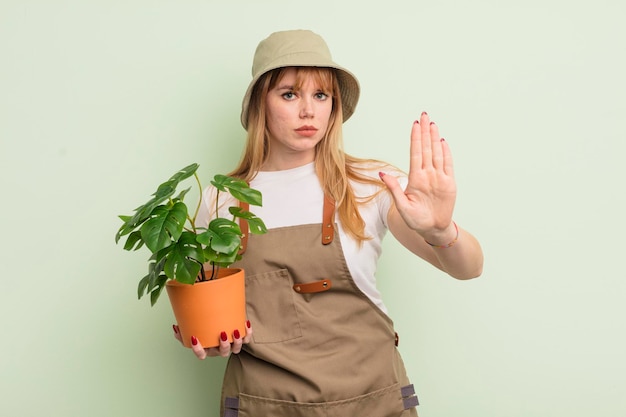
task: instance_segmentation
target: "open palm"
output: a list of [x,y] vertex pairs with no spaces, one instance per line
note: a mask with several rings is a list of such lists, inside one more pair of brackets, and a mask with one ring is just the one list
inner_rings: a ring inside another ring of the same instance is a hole
[[407,186],[403,191],[395,178],[382,178],[391,191],[398,211],[408,226],[422,235],[445,230],[452,223],[452,215],[456,198],[456,184],[454,177],[452,156],[447,142],[440,137],[437,125],[430,121],[428,114],[423,112],[419,121],[414,122],[411,133],[410,164]]

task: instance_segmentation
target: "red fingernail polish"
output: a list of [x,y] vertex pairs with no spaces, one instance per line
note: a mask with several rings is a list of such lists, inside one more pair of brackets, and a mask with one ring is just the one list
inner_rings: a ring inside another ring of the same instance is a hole
[[434,125],[435,123],[436,122],[432,121],[431,120],[430,125]]
[[178,334],[178,331],[176,325],[173,325],[172,327],[175,334]]
[[195,336],[191,336],[191,342],[193,346],[196,346],[198,343],[198,341],[196,337]]
[[226,332],[221,332],[221,335],[220,336],[222,341],[226,341],[228,340],[228,336],[227,336]]
[[415,119],[414,124],[419,124],[419,122],[420,121],[416,120]]
[[246,326],[248,329],[251,328],[251,324],[249,320],[246,321]]
[[240,333],[239,330],[235,330],[233,333],[234,338],[236,339],[240,339],[241,335],[240,337]]
[[423,110],[422,115],[428,115],[428,114],[425,110],[424,112]]
[[444,142],[446,140],[443,138],[441,138],[441,142]]
[[379,177],[382,179],[385,175],[385,173],[381,172],[379,172]]

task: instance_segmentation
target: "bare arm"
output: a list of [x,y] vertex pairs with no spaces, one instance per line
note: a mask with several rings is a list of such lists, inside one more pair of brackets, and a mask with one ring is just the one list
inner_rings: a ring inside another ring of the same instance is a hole
[[440,138],[438,128],[429,118],[426,113],[422,113],[420,120],[414,123],[411,131],[410,166],[407,187],[403,190],[394,176],[381,174],[381,178],[391,192],[394,202],[388,213],[389,229],[399,242],[412,252],[457,279],[467,279],[477,277],[482,273],[483,259],[482,249],[474,236],[453,222],[453,213],[456,197],[456,189],[451,152],[446,141]]

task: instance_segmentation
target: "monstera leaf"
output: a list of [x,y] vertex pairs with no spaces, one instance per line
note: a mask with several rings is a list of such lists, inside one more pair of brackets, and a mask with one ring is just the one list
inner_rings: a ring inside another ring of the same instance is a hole
[[[207,229],[196,229],[195,221],[200,205],[199,201],[192,217],[184,200],[190,188],[185,189],[175,196],[177,189],[181,182],[191,177],[195,177],[200,196],[203,190],[197,175],[198,164],[193,163],[178,171],[165,182],[160,185],[147,202],[137,208],[132,216],[124,215],[119,216],[123,223],[115,235],[115,240],[117,244],[122,236],[127,236],[124,249],[130,251],[146,246],[152,254],[148,263],[148,274],[141,279],[137,289],[138,297],[149,294],[152,305],[156,303],[167,281],[171,279],[191,285],[198,280],[213,279],[217,274],[216,268],[229,266],[242,257],[239,253],[243,232],[235,220],[239,218],[245,219],[248,223],[251,233],[259,234],[268,231],[262,220],[252,213],[239,207],[228,207],[233,219],[219,217],[210,221]],[[221,192],[228,192],[236,199],[251,205],[261,206],[262,197],[260,192],[250,188],[247,181],[219,174],[211,182],[216,188],[218,201]],[[209,277],[205,277],[203,267],[207,262],[213,265],[213,274]]]

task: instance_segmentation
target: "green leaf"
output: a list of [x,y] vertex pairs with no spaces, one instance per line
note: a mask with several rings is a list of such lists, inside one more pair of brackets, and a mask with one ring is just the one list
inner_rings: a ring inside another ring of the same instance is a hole
[[153,198],[143,205],[135,209],[135,215],[131,217],[129,216],[120,216],[120,218],[128,218],[120,228],[116,236],[116,243],[119,239],[119,237],[131,232],[140,226],[146,221],[152,217],[153,211],[172,196],[175,191],[175,187],[171,187],[169,183],[165,183],[160,185]]
[[[166,261],[166,257],[159,257],[158,254],[154,254],[151,258],[151,262],[149,264],[148,282],[144,293],[150,293],[157,286],[157,282],[160,276],[164,275],[163,273],[164,265]],[[161,254],[166,253],[166,251],[162,251]]]
[[175,181],[178,183],[192,176],[197,170],[199,166],[197,163],[192,163],[186,167],[181,169],[170,178],[170,179]]
[[248,211],[244,210],[240,207],[229,207],[229,211],[234,217],[239,218],[247,219],[251,234],[263,234],[267,232],[267,228],[262,220],[254,214]]
[[151,306],[154,306],[161,294],[163,289],[165,288],[165,284],[168,278],[164,275],[160,275],[157,280],[156,287],[150,294],[151,304]]
[[250,186],[243,180],[236,178],[220,174],[216,174],[211,182],[218,190],[222,191],[226,191],[230,188],[238,189],[248,187]]
[[153,194],[154,198],[154,201],[162,202],[171,197],[175,192],[177,186],[179,182],[171,179],[159,185],[156,192]]
[[146,221],[141,228],[141,236],[146,245],[152,252],[156,252],[168,246],[178,239],[182,233],[187,217],[187,208],[185,204],[181,202],[177,202],[171,206],[160,206],[154,209],[151,219]]
[[235,262],[241,259],[241,255],[239,255],[237,251],[229,254],[215,252],[208,249],[205,252],[207,260],[213,264],[219,267],[227,267],[231,265]]
[[183,232],[178,242],[165,249],[167,251],[164,269],[165,274],[170,278],[184,283],[193,284],[195,281],[205,260],[204,252],[201,245],[196,239],[196,235],[191,232]]
[[262,204],[262,194],[258,191],[252,188],[243,180],[219,174],[214,176],[214,180],[210,183],[221,191],[228,191],[232,196],[238,200],[252,205],[261,206]]
[[180,192],[173,200],[176,201],[183,201],[186,195],[191,189],[191,187],[188,187],[188,188]]
[[150,278],[150,274],[148,274],[141,279],[139,283],[137,291],[138,295],[138,299],[141,299],[145,293]]
[[135,209],[135,214],[132,216],[119,215],[124,223],[119,229],[115,237],[116,244],[119,241],[120,237],[130,233],[140,226],[152,216],[153,210],[167,200],[174,194],[179,183],[183,180],[193,175],[198,168],[198,164],[194,163],[178,171],[167,181],[159,185],[156,192],[152,194],[153,197],[143,205]]
[[209,247],[216,252],[229,254],[238,251],[241,243],[241,231],[238,224],[228,219],[222,218],[214,218],[209,224],[208,229],[204,232],[199,234],[197,240],[201,243]]
[[144,242],[141,236],[141,232],[139,231],[133,231],[128,237],[124,246],[124,250],[128,250],[129,251],[133,250],[137,250],[143,246]]
[[165,259],[158,259],[157,254],[153,254],[150,258],[148,266],[149,270],[148,274],[141,279],[138,285],[138,298],[140,299],[146,294],[154,289],[157,278],[162,272]]
[[263,234],[267,232],[267,230],[266,226],[263,221],[259,218],[255,216],[255,217],[248,220],[249,230],[250,228],[250,233],[257,234]]

